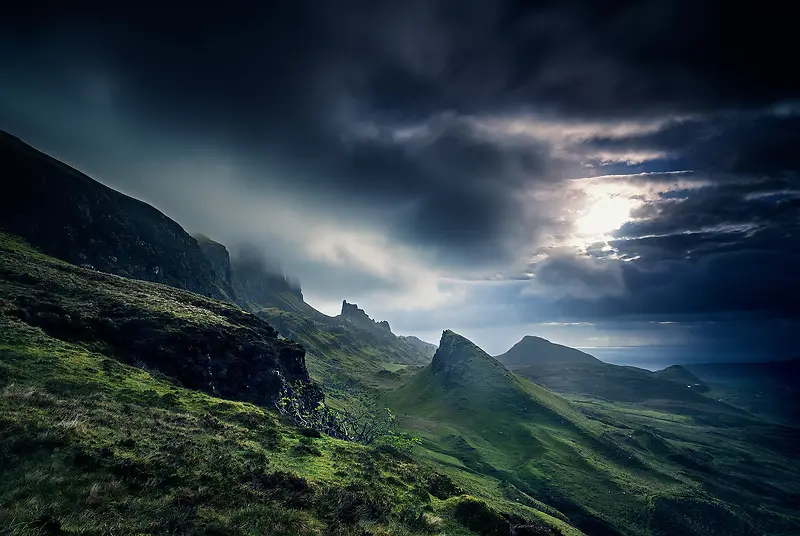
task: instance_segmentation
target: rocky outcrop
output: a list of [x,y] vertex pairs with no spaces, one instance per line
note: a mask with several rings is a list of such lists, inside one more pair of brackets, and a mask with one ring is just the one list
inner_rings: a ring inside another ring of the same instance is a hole
[[305,351],[300,344],[281,338],[269,324],[235,305],[209,299],[186,291],[91,271],[56,261],[0,250],[0,291],[3,313],[40,328],[52,337],[71,342],[86,343],[121,362],[165,375],[185,387],[198,390],[221,397],[271,406],[282,393],[300,391],[312,409],[322,398],[322,391],[311,381],[304,359]]
[[450,330],[445,330],[442,335],[439,346],[434,355],[430,367],[432,373],[446,388],[461,387],[468,387],[477,383],[488,382],[496,377],[507,377],[509,373],[502,364],[489,355],[468,339]]
[[220,281],[229,287],[232,283],[232,272],[230,255],[226,247],[222,244],[217,242],[202,234],[195,234],[194,236],[211,265]]
[[391,333],[391,329],[388,321],[377,322],[368,316],[366,312],[355,304],[351,304],[345,300],[342,302],[341,317],[364,329],[375,329]]
[[149,205],[107,187],[74,169],[36,150],[9,134],[0,131],[0,168],[3,174],[4,186],[0,201],[0,229],[18,235],[45,253],[77,265],[132,278],[162,283],[213,297],[224,298],[216,283],[216,274],[195,240],[180,225]]

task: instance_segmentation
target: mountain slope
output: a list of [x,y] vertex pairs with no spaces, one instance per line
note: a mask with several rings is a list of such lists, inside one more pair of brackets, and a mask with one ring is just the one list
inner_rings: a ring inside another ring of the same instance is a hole
[[257,315],[271,324],[284,336],[300,342],[307,350],[307,361],[312,377],[321,382],[334,400],[346,404],[350,399],[373,398],[378,390],[394,386],[417,364],[430,362],[430,358],[412,344],[377,326],[373,329],[365,329],[340,316],[319,318],[298,312],[275,308],[267,308],[256,311]]
[[526,336],[503,354],[499,355],[495,358],[512,370],[532,365],[545,361],[549,363],[558,363],[564,366],[582,365],[586,366],[597,365],[601,366],[603,363],[591,355],[569,347],[553,343],[543,338],[532,336]]
[[438,347],[434,344],[424,341],[415,336],[402,336],[402,335],[398,337],[405,341],[409,344],[413,346],[419,353],[431,359],[435,353]]
[[[731,474],[759,474],[776,461],[792,449],[763,453],[764,444],[741,430],[757,425],[757,420],[740,420],[719,429],[675,415],[613,405],[572,403],[508,370],[468,340],[446,330],[432,363],[385,397],[387,404],[398,414],[404,427],[421,437],[420,455],[459,482],[478,482],[489,498],[500,493],[535,502],[553,515],[560,516],[588,534],[679,534],[703,536],[710,534],[760,534],[759,522],[775,527],[796,527],[799,520],[785,517],[791,510],[791,493],[799,488],[791,482],[797,466],[786,473],[773,473],[784,495],[774,494],[768,504],[761,492],[753,495],[730,482]],[[742,452],[761,452],[757,470],[735,460]],[[762,433],[785,438],[787,432],[764,426]],[[719,464],[710,461],[708,450],[711,444],[719,445],[715,457]],[[762,510],[749,507],[760,496]],[[714,497],[715,492],[726,498],[726,503]],[[745,436],[756,443],[740,441]]]
[[553,343],[538,337],[526,336],[505,353],[497,356],[497,360],[503,363],[516,373],[556,392],[564,394],[593,396],[616,402],[639,403],[657,409],[694,413],[697,406],[705,407],[714,406],[709,410],[716,413],[737,413],[734,408],[718,404],[716,400],[703,396],[704,388],[696,377],[691,382],[692,375],[684,369],[672,369],[655,373],[639,368],[609,364],[581,351]]
[[[470,536],[502,533],[556,535],[552,527],[564,527],[563,535],[582,536],[575,530],[530,508],[504,501],[499,510],[467,495],[444,476],[419,465],[388,442],[373,448],[337,440],[290,426],[269,409],[281,384],[315,394],[304,367],[302,350],[293,342],[281,340],[266,323],[234,306],[161,285],[90,271],[40,254],[15,237],[0,233],[0,527],[11,536],[50,534],[332,535],[343,536],[448,534]],[[318,391],[309,403],[321,402]]]
[[23,238],[45,253],[78,265],[87,265],[102,271],[138,279],[163,283],[216,298],[224,298],[215,273],[196,241],[175,222],[151,206],[106,187],[74,169],[32,148],[13,136],[0,131],[0,168],[5,186],[0,201],[0,228]]
[[212,300],[196,294],[162,285],[128,279],[85,269],[39,254],[13,236],[0,233],[0,314],[41,329],[50,336],[73,343],[86,344],[125,363],[169,376],[185,387],[232,399],[270,405],[286,390],[302,387],[312,408],[322,399],[322,391],[311,382],[305,364],[303,347],[291,341],[279,339],[276,331],[265,322],[231,304]]
[[653,376],[660,379],[669,381],[695,389],[700,392],[706,392],[708,389],[706,385],[696,376],[690,372],[684,367],[680,365],[673,365],[661,370],[654,372]]
[[[429,361],[428,355],[390,333],[379,333],[346,323],[344,318],[325,316],[305,302],[298,286],[267,266],[262,257],[247,251],[231,259],[226,247],[202,235],[192,238],[175,222],[151,206],[106,187],[74,169],[32,148],[13,136],[0,132],[0,169],[8,185],[0,199],[0,229],[21,237],[43,252],[71,263],[126,277],[159,283],[236,303],[277,326],[285,336],[293,337],[310,348],[309,363],[315,378],[331,384],[379,385],[394,378],[390,368]],[[341,359],[347,362],[346,370],[340,366]],[[313,327],[307,330],[307,321],[313,322]]]

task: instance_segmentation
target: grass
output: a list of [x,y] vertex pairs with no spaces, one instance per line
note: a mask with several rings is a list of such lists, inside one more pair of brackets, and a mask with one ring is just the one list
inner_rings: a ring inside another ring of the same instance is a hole
[[285,336],[300,342],[307,351],[306,360],[311,377],[325,386],[330,403],[335,406],[345,406],[357,399],[375,399],[382,390],[398,386],[404,378],[418,369],[413,363],[420,360],[420,353],[410,350],[409,344],[391,334],[380,336],[370,331],[361,329],[349,322],[337,323],[332,319],[324,322],[289,311],[273,308],[259,310],[256,314],[278,329]]
[[666,399],[656,405],[577,395],[565,398],[511,372],[470,342],[448,331],[433,362],[424,368],[394,361],[348,326],[328,326],[286,311],[270,310],[268,315],[301,334],[310,351],[310,375],[330,382],[335,404],[347,404],[367,393],[398,413],[402,427],[420,439],[411,456],[385,444],[368,447],[300,431],[268,409],[273,386],[263,373],[278,368],[302,382],[309,382],[300,348],[254,316],[230,305],[168,287],[85,270],[42,255],[10,235],[0,235],[0,524],[11,534],[256,534],[413,535],[522,534],[741,535],[770,534],[788,536],[800,532],[797,506],[800,495],[797,429],[766,423],[723,405]]
[[[180,342],[182,334],[199,330],[204,338],[219,339],[232,332],[252,346],[291,353],[297,345],[280,340],[255,317],[225,304],[159,285],[128,280],[74,267],[42,255],[12,237],[2,234],[0,244],[0,526],[10,535],[78,534],[309,535],[471,535],[534,525],[540,534],[581,534],[561,521],[531,506],[470,496],[471,488],[458,486],[447,476],[383,443],[369,447],[312,434],[281,421],[275,412],[251,402],[269,398],[235,394],[240,400],[215,397],[223,383],[192,390],[149,364],[163,364],[151,354],[147,362],[131,360],[127,348],[99,327],[105,316],[137,319],[139,325],[156,324]],[[192,363],[194,338],[183,350],[165,337],[149,347],[155,355],[164,350],[175,363]],[[490,526],[474,521],[473,509],[494,520]],[[182,368],[166,367],[168,372],[183,374]]]
[[[588,534],[682,534],[702,536],[709,534],[794,534],[800,529],[797,507],[800,468],[793,458],[798,450],[796,429],[776,427],[732,411],[721,416],[708,413],[709,403],[676,414],[633,403],[614,402],[583,396],[569,401],[506,370],[478,348],[462,338],[446,355],[436,355],[432,364],[398,388],[385,394],[386,403],[398,413],[405,428],[422,438],[417,455],[462,485],[473,487],[489,504],[498,497],[521,499],[554,517],[566,519]],[[445,334],[440,348],[446,348],[449,335]]]

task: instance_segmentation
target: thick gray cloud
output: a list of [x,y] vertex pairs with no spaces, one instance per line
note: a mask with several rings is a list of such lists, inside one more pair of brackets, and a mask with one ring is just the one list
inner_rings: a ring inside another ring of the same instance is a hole
[[421,331],[420,323],[505,324],[563,318],[575,320],[663,314],[749,314],[796,319],[798,234],[800,82],[784,60],[793,43],[793,18],[776,5],[734,7],[731,2],[447,1],[355,2],[290,2],[279,6],[231,3],[218,10],[179,4],[73,2],[61,5],[17,5],[0,23],[0,93],[0,125],[116,188],[150,201],[189,228],[230,243],[242,240],[259,245],[302,281],[305,295],[324,308],[352,298],[395,325]]

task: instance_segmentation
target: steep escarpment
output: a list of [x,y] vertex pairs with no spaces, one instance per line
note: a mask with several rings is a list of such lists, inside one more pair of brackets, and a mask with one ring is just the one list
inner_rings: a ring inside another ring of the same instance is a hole
[[476,345],[464,337],[450,330],[444,330],[439,346],[433,357],[430,367],[430,373],[447,388],[466,388],[478,390],[481,385],[506,380],[511,382],[511,376],[502,364],[487,354]]
[[225,245],[215,241],[202,234],[195,234],[194,237],[197,241],[204,255],[211,265],[215,273],[219,289],[228,297],[230,301],[235,301],[235,293],[233,289],[233,281],[231,261],[229,252]]
[[218,287],[216,274],[195,240],[178,224],[153,207],[109,188],[68,166],[34,149],[11,135],[0,132],[0,168],[5,186],[0,201],[0,229],[21,237],[44,253],[75,264],[127,277],[166,284],[216,298],[225,298]]
[[186,387],[229,399],[246,401],[270,406],[281,393],[299,386],[313,406],[322,399],[322,393],[310,379],[305,364],[303,347],[291,341],[280,339],[277,332],[265,322],[232,304],[212,300],[171,287],[122,278],[74,266],[37,253],[10,235],[0,234],[0,311],[4,318],[40,328],[49,335],[60,340],[88,345],[125,363],[161,373]]
[[379,333],[383,332],[387,332],[391,333],[391,329],[388,321],[376,321],[369,317],[363,309],[359,308],[357,304],[349,303],[345,299],[342,303],[340,318],[345,321],[350,322],[361,328],[376,331]]

